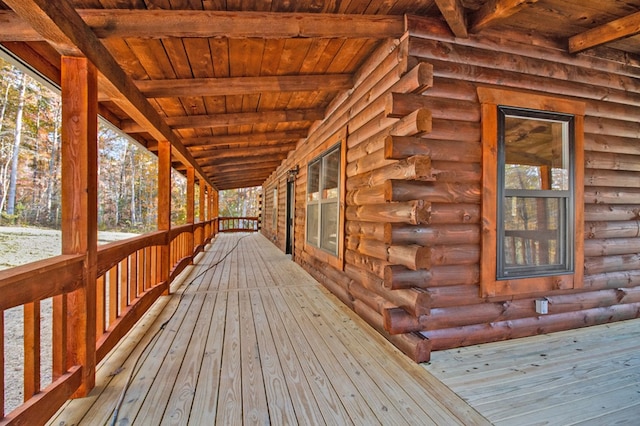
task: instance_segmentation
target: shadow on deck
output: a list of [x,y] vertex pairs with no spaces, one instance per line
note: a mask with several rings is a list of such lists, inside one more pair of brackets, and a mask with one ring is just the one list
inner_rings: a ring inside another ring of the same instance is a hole
[[99,365],[95,388],[88,397],[70,401],[51,419],[50,424],[104,424],[110,422],[119,400],[118,424],[255,424],[488,424],[485,419],[432,375],[408,359],[343,305],[297,265],[289,260],[260,234],[220,234],[171,296],[162,297],[139,323]]

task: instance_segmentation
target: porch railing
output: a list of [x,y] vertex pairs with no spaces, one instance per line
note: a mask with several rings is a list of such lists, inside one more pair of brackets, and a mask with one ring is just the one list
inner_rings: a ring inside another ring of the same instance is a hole
[[219,227],[218,230],[220,232],[256,232],[260,230],[260,217],[219,217],[218,220]]
[[[88,290],[84,285],[85,255],[62,255],[6,270],[0,272],[0,366],[0,424],[37,424],[46,422],[82,385],[83,365],[75,365],[67,359],[77,346],[76,334],[68,332],[75,324],[67,324],[67,298],[85,294]],[[96,295],[95,320],[86,320],[86,327],[96,327],[95,358],[97,363],[107,354],[144,314],[158,297],[169,290],[169,284],[193,259],[215,235],[217,219],[178,227],[167,231],[159,231],[98,247],[95,284]],[[5,413],[5,334],[4,311],[21,305],[24,312],[24,371],[23,375],[24,403],[9,413]],[[53,297],[52,322],[51,342],[41,342],[40,301]],[[52,348],[52,383],[42,390],[40,383],[41,354],[44,346]],[[161,264],[167,265],[162,256],[168,256],[170,271],[168,280],[162,280]]]

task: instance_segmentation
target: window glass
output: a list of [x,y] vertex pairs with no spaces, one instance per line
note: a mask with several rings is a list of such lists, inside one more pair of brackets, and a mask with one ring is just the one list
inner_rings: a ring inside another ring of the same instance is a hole
[[336,146],[323,154],[318,158],[309,163],[308,167],[307,200],[307,243],[335,255],[338,255],[339,211],[339,194],[341,155],[340,146]]
[[501,107],[499,117],[499,175],[497,263],[497,278],[530,277],[572,271],[573,243],[571,209],[572,194],[571,167],[569,156],[572,117],[566,115]]
[[322,198],[327,199],[338,198],[338,185],[340,173],[340,150],[335,149],[324,157],[323,156],[322,163],[323,166],[322,171]]
[[308,200],[311,201],[315,200],[319,200],[320,196],[319,186],[320,180],[320,167],[321,163],[320,158],[312,163],[309,164],[308,171]]
[[321,242],[320,247],[332,253],[337,253],[338,223],[338,204],[334,202],[331,203],[326,203],[322,204],[322,209],[321,216],[322,220],[321,229]]
[[319,223],[318,204],[311,204],[307,206],[307,241],[311,244],[315,246],[319,246],[318,236],[319,232]]

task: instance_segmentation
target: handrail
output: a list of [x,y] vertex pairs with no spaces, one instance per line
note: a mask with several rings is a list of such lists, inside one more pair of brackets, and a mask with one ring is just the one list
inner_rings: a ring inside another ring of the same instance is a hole
[[158,231],[151,233],[142,235],[123,240],[112,242],[98,247],[98,254],[97,275],[100,276],[119,263],[123,259],[133,253],[146,247],[166,244],[167,231]]
[[60,255],[57,256],[8,269],[0,271],[0,293],[2,297],[0,301],[0,311],[73,291],[79,287],[83,269],[85,255]]

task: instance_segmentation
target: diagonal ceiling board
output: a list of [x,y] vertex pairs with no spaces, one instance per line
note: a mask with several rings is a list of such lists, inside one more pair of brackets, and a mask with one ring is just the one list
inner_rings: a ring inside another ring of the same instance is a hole
[[570,53],[576,53],[594,47],[635,35],[640,34],[640,11],[628,16],[618,19],[598,27],[589,30],[569,38],[568,44]]
[[182,161],[193,165],[204,179],[204,174],[191,155],[181,143],[147,100],[137,89],[130,78],[123,71],[91,30],[86,25],[67,0],[58,0],[54,2],[43,0],[8,0],[4,2],[24,19],[63,55],[86,56],[104,77],[101,81],[104,90],[108,91],[116,103],[135,120],[143,125],[150,134],[158,140],[168,140],[174,148],[173,153]]

